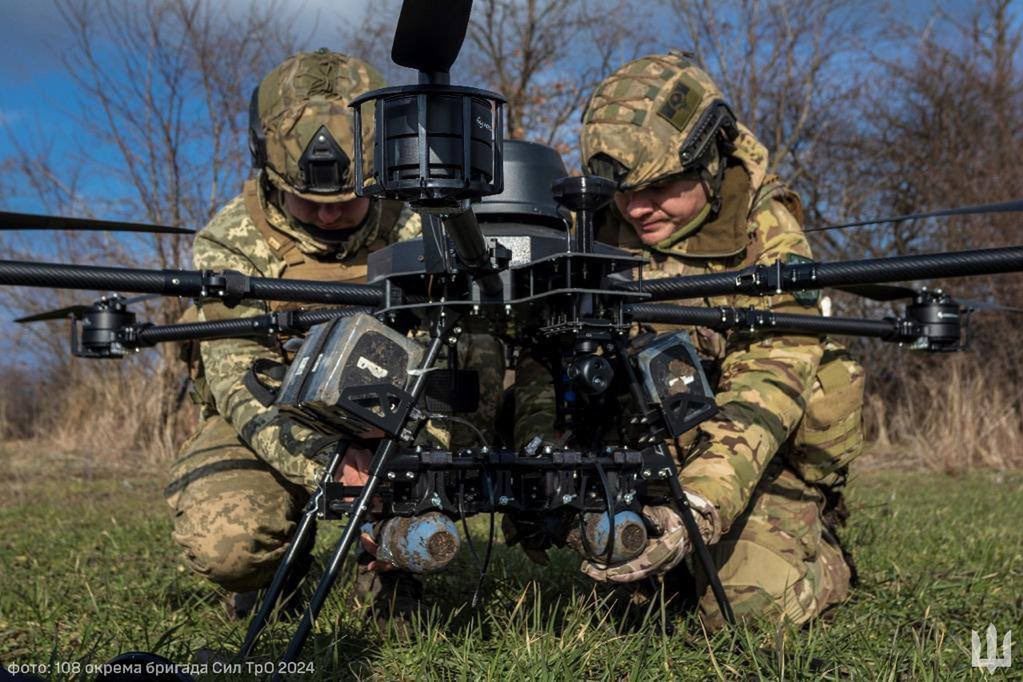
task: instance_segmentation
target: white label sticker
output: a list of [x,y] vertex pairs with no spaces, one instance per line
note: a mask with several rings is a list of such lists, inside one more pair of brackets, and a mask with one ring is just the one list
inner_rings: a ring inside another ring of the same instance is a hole
[[384,379],[388,374],[387,370],[368,359],[366,357],[360,356],[357,361],[357,367],[369,371],[376,379]]

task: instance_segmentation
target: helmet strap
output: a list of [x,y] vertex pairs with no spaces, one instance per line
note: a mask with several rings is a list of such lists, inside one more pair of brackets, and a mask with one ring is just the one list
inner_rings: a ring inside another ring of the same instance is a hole
[[673,233],[663,240],[651,246],[653,250],[665,253],[672,253],[671,248],[677,243],[690,235],[705,223],[712,211],[712,204],[709,200],[698,214],[685,224],[676,229]]
[[[699,170],[699,176],[715,214],[719,212],[722,200],[721,189],[727,164],[725,154],[722,150],[713,145],[700,161]],[[715,152],[717,157],[716,169],[712,174],[710,170]]]

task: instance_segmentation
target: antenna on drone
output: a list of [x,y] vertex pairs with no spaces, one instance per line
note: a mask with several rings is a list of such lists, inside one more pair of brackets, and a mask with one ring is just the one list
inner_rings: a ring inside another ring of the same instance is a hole
[[806,233],[834,230],[838,230],[856,227],[877,225],[910,220],[963,215],[977,215],[993,213],[1023,212],[1023,198],[1010,201],[984,204],[908,214],[883,218],[852,222],[828,226],[809,228],[804,229]]

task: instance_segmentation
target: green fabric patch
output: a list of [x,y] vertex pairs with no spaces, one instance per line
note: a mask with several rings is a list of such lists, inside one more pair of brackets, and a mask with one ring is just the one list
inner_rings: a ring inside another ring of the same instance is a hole
[[681,132],[688,124],[696,114],[704,94],[703,88],[694,81],[680,77],[672,89],[664,103],[658,111],[658,115],[665,119],[675,128]]

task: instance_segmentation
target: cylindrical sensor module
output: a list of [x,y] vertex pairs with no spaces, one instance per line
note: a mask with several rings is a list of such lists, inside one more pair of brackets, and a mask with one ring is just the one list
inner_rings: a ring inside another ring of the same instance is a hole
[[377,555],[378,560],[390,562],[398,568],[415,573],[429,573],[443,569],[455,556],[460,546],[460,541],[457,529],[453,521],[445,515],[438,512],[428,512],[418,516],[390,518],[383,523],[378,534],[379,549]]
[[604,512],[591,512],[582,514],[582,529],[585,539],[584,543],[569,543],[588,559],[603,563],[618,564],[631,560],[640,554],[645,547],[648,539],[646,526],[639,514],[630,510],[617,512],[614,516],[614,530],[612,552],[609,563],[607,555],[610,524],[608,514]]

